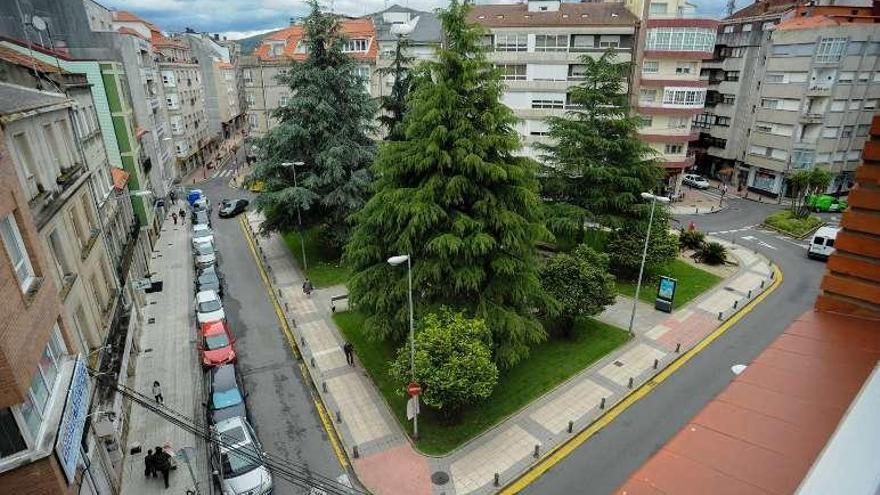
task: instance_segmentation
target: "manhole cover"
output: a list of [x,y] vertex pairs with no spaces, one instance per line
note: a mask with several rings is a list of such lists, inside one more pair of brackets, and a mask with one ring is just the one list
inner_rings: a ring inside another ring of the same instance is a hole
[[431,476],[432,483],[436,485],[444,485],[449,481],[449,477],[448,473],[441,471],[436,471]]
[[619,367],[625,366],[624,365],[624,363],[618,360],[619,361],[615,361],[613,364]]
[[155,322],[155,318],[148,318],[148,324],[154,324]]

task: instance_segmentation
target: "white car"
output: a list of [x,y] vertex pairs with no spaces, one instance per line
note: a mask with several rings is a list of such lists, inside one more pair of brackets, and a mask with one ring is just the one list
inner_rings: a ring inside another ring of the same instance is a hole
[[207,225],[203,224],[198,224],[193,227],[192,242],[194,248],[198,243],[209,242],[214,243],[213,231]]
[[215,264],[216,262],[216,250],[212,242],[207,241],[194,244],[193,249],[195,264],[198,269],[202,269]]
[[685,174],[682,182],[686,185],[696,188],[701,189],[709,189],[710,185],[709,181],[705,178],[699,175],[693,174]]
[[214,465],[214,473],[219,479],[223,495],[262,495],[270,493],[273,487],[272,477],[264,462],[264,454],[252,428],[243,417],[237,416],[220,421],[214,425],[213,429],[216,440],[216,450],[212,458]]
[[225,319],[225,314],[222,303],[218,294],[213,290],[199,291],[196,296],[196,313],[198,324],[209,322],[223,320]]
[[809,245],[807,256],[811,258],[826,260],[835,252],[834,244],[840,228],[824,226],[818,229],[814,234]]

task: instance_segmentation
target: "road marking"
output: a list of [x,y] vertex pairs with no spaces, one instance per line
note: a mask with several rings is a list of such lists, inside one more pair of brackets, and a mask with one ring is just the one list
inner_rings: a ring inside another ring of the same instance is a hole
[[[300,360],[299,365],[301,372],[306,379],[314,385],[304,364],[300,359],[301,354],[292,331],[271,284],[269,277],[257,252],[254,240],[245,224],[245,216],[240,216],[239,222],[250,251],[254,259],[276,314],[282,326],[283,333],[295,357]],[[347,469],[349,465],[348,459],[339,439],[337,431],[327,415],[326,411],[319,394],[312,393],[314,402],[315,402],[322,425],[326,431],[332,447],[337,458],[343,469]]]
[[783,282],[783,272],[774,264],[774,282],[763,292],[747,304],[739,311],[691,349],[672,362],[657,375],[627,396],[620,402],[586,428],[566,442],[558,446],[532,468],[503,488],[499,493],[503,495],[513,495],[520,492],[564,459],[587,440],[616,419],[622,413],[636,402],[646,396],[655,388],[734,325],[744,316],[750,312]]

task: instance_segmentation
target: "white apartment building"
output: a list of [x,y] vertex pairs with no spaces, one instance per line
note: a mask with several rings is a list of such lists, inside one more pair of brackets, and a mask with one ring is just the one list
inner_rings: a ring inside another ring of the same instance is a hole
[[489,32],[485,41],[490,48],[488,58],[502,70],[507,88],[501,100],[522,120],[517,127],[523,142],[522,155],[541,159],[541,152],[534,147],[536,143],[545,142],[548,128],[545,119],[554,115],[563,115],[569,106],[568,90],[582,81],[580,74],[583,69],[580,57],[587,55],[597,58],[610,48],[615,48],[617,61],[632,62],[637,19],[623,4],[599,3],[564,3],[554,0],[532,0],[519,4],[476,5],[469,14],[470,20],[486,27]]

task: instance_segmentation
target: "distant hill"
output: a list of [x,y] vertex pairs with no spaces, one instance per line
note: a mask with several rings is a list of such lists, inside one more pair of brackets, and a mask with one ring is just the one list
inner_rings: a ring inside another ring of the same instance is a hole
[[277,30],[237,40],[235,41],[241,46],[242,54],[244,55],[248,55],[252,54],[256,47],[260,44],[262,40],[265,36],[273,34],[281,30]]

